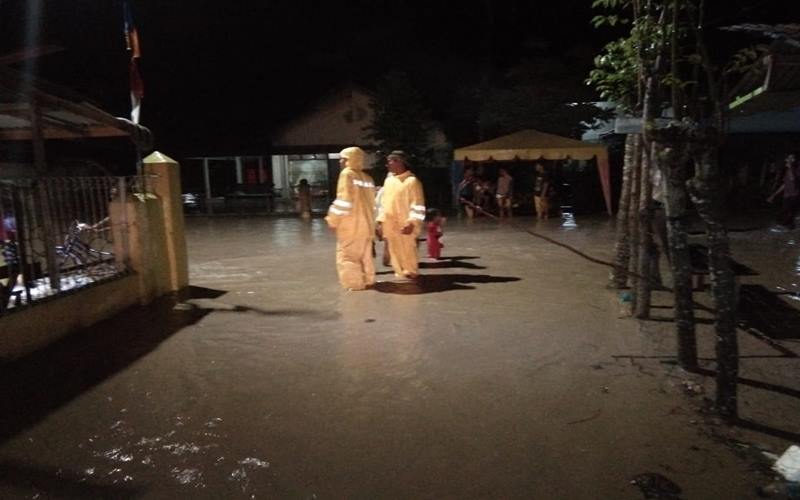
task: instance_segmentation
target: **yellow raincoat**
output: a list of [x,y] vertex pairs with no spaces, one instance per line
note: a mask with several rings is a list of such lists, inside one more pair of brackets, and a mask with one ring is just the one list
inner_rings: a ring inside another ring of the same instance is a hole
[[[394,270],[395,275],[399,277],[416,277],[418,270],[418,260],[416,238],[420,233],[425,217],[426,210],[422,185],[410,170],[387,178],[384,184],[378,220],[382,225],[382,231],[389,244],[391,264]],[[402,229],[410,224],[413,229],[410,234],[402,234]]]
[[342,150],[340,163],[343,167],[338,178],[336,199],[330,206],[325,220],[331,228],[336,229],[337,245],[336,255],[337,271],[341,285],[345,288],[353,290],[362,290],[375,284],[375,273],[372,244],[374,236],[375,202],[375,187],[372,177],[363,172],[364,151],[356,146]]

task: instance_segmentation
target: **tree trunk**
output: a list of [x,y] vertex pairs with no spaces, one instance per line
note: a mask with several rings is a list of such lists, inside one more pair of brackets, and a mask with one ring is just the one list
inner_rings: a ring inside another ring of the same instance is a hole
[[[642,157],[640,173],[640,183],[638,213],[638,226],[639,242],[637,263],[638,267],[637,272],[640,277],[637,281],[636,295],[636,308],[634,314],[635,318],[644,319],[649,318],[651,301],[652,279],[652,267],[654,255],[654,242],[652,230],[652,206],[651,153],[652,143],[645,143],[642,149]],[[648,141],[648,137],[644,136],[643,141]]]
[[626,137],[623,170],[622,186],[618,208],[616,224],[616,238],[613,263],[615,267],[611,271],[609,278],[608,288],[621,289],[627,287],[628,275],[628,267],[630,259],[630,246],[629,215],[628,211],[630,206],[631,190],[631,175],[635,159],[638,154],[640,135],[636,134],[628,134]]
[[695,161],[696,175],[690,185],[690,193],[697,209],[706,226],[709,254],[708,258],[712,297],[715,310],[715,320],[717,371],[716,382],[717,386],[716,403],[718,411],[724,416],[737,417],[738,346],[736,326],[736,311],[737,307],[735,278],[731,269],[729,241],[727,233],[722,222],[722,198],[716,146],[712,141],[714,136],[709,132],[709,138],[701,138]]
[[668,243],[667,251],[672,277],[672,285],[674,297],[674,315],[678,346],[677,357],[680,366],[690,371],[697,368],[697,351],[693,305],[692,279],[688,240],[687,205],[687,168],[688,152],[685,135],[681,129],[671,128],[658,131],[654,145],[655,168],[661,169],[665,210],[667,219]]
[[[644,148],[638,147],[636,153],[632,167],[631,176],[631,188],[630,203],[628,209],[629,249],[629,268],[634,274],[629,275],[630,288],[633,292],[631,307],[631,313],[636,310],[636,304],[637,300],[636,293],[638,289],[638,279],[635,275],[638,271],[639,250],[640,240],[638,218],[639,220],[639,203],[641,183],[641,173],[642,159]],[[641,146],[642,142],[641,135],[638,140]]]

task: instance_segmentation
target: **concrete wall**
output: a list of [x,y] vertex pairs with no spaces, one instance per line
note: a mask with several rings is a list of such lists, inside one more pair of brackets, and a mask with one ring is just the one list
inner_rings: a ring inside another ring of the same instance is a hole
[[0,360],[12,359],[41,348],[73,331],[80,329],[112,316],[133,305],[140,303],[136,275],[130,275],[82,289],[75,293],[62,296],[0,317]]
[[349,88],[332,96],[324,102],[318,104],[313,111],[296,119],[277,134],[273,141],[275,146],[307,146],[331,144],[373,144],[374,142],[366,137],[369,133],[363,129],[372,122],[372,111],[369,105],[370,97],[363,91],[353,88]]

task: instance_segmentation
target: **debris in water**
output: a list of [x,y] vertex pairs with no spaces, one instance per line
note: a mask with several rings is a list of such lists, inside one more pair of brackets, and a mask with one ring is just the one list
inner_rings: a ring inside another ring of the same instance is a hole
[[791,445],[775,463],[773,467],[774,470],[784,476],[788,481],[795,482],[800,482],[800,446],[795,445]]
[[618,316],[621,318],[628,317],[632,316],[633,294],[629,291],[625,291],[619,293],[619,312]]

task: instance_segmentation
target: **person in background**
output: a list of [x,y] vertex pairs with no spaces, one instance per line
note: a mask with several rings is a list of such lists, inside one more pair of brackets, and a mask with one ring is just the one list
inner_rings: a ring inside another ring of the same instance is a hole
[[0,204],[0,252],[3,262],[7,269],[7,280],[5,284],[0,281],[0,312],[4,311],[8,306],[21,273],[20,260],[17,244],[17,227],[16,218],[11,201],[3,199]]
[[418,275],[418,260],[416,239],[420,232],[426,213],[423,189],[422,184],[410,170],[406,155],[403,151],[394,150],[387,157],[387,166],[392,176],[386,179],[382,196],[380,214],[378,218],[378,236],[387,239],[391,251],[390,260],[395,276],[416,279]]
[[534,200],[536,215],[539,220],[546,220],[549,215],[549,205],[548,196],[550,185],[549,177],[543,164],[537,163],[535,167],[536,171],[534,179]]
[[431,208],[427,210],[426,216],[427,248],[429,257],[435,259],[441,259],[441,250],[444,245],[440,242],[443,235],[443,225],[446,220],[438,209]]
[[309,219],[311,216],[311,190],[308,181],[304,178],[299,181],[297,188],[297,209],[303,219]]
[[492,202],[494,201],[495,193],[495,185],[488,179],[483,179],[478,182],[478,185],[476,191],[477,195],[476,204],[480,207],[483,212],[493,212]]
[[798,203],[800,196],[800,166],[796,154],[790,153],[785,159],[783,168],[776,180],[780,183],[774,193],[766,200],[771,203],[777,195],[782,194],[782,206],[779,218],[780,224],[790,229],[795,228],[794,219],[797,213]]
[[[376,233],[376,239],[379,241],[383,241],[384,245],[382,257],[382,263],[384,267],[391,267],[389,243],[377,230]],[[382,200],[385,184],[385,180],[383,185],[377,190],[375,202],[378,219],[380,218],[382,211]],[[386,178],[387,179],[391,177],[392,173],[388,171]]]
[[472,219],[474,215],[474,207],[470,204],[475,203],[475,187],[476,183],[473,169],[468,169],[464,171],[464,176],[457,189],[458,191],[459,202],[468,218]]
[[365,153],[360,147],[350,147],[341,151],[340,156],[341,171],[337,183],[337,197],[331,205],[325,219],[330,228],[336,232],[337,243],[336,252],[336,264],[339,281],[344,288],[353,291],[362,290],[372,287],[375,282],[375,271],[373,257],[373,240],[375,232],[375,191],[373,179],[363,171]]
[[496,197],[498,208],[498,214],[501,218],[505,216],[512,217],[513,177],[508,172],[506,168],[500,168],[497,182],[496,193]]

